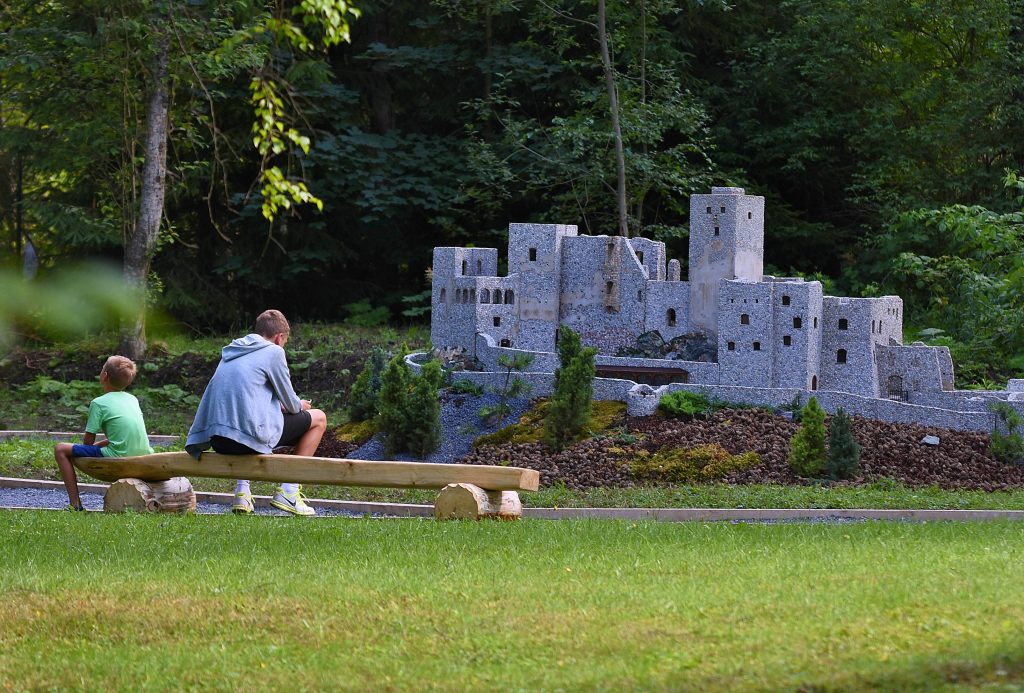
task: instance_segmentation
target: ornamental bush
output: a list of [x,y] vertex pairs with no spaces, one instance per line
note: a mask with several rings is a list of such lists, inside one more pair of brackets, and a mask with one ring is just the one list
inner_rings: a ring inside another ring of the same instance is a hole
[[386,359],[384,351],[378,347],[374,347],[371,351],[364,367],[357,377],[351,389],[348,409],[348,413],[350,421],[365,421],[373,418],[378,414],[379,396],[382,384],[381,378],[386,364]]
[[597,350],[591,347],[583,348],[578,334],[563,324],[559,329],[558,348],[560,366],[555,373],[555,389],[550,402],[545,420],[545,441],[558,452],[582,437],[589,424],[593,391],[593,379],[596,375],[595,360]]
[[389,362],[383,373],[379,401],[378,429],[384,434],[385,453],[390,455],[396,452],[409,452],[421,458],[426,456],[438,447],[442,439],[442,430],[440,420],[441,405],[437,393],[443,382],[444,374],[438,361],[430,361],[423,365],[421,375],[414,376],[409,366],[405,363],[403,354],[399,354]]
[[825,413],[815,398],[811,397],[801,410],[800,415],[801,424],[798,430],[791,440],[788,461],[794,472],[800,477],[818,477],[823,473],[826,461],[825,427],[824,423]]
[[706,416],[713,412],[716,407],[704,395],[684,390],[679,390],[670,393],[661,398],[658,408],[667,415],[671,417],[689,419],[695,416]]
[[858,470],[861,453],[861,447],[854,438],[850,418],[843,409],[839,408],[831,420],[829,427],[829,449],[825,472],[830,479],[848,479],[854,476]]
[[1024,464],[1024,439],[1018,430],[1024,425],[1024,419],[1019,412],[1006,402],[1000,401],[991,403],[988,408],[998,416],[1000,422],[1007,432],[1005,433],[998,429],[994,430],[991,435],[990,449],[993,455],[1001,462],[1015,464]]

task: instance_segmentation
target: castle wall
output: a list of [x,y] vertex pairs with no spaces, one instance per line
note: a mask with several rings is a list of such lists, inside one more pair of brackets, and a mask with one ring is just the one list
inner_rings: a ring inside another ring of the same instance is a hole
[[878,375],[875,361],[875,344],[888,344],[890,339],[898,341],[902,336],[902,325],[896,319],[902,312],[902,303],[898,297],[866,298],[855,298],[824,296],[823,301],[822,324],[822,345],[819,371],[821,375],[820,389],[847,392],[877,398],[879,391]]
[[518,275],[519,285],[517,293],[517,318],[508,337],[517,347],[528,350],[553,351],[559,319],[559,308],[562,278],[562,251],[564,239],[577,236],[577,227],[569,225],[539,224],[514,224],[509,225],[509,248],[508,253],[509,275]]
[[647,300],[644,321],[643,332],[657,330],[666,341],[689,332],[689,305],[690,295],[688,283],[679,281],[647,281]]
[[875,347],[880,390],[879,397],[920,404],[927,404],[933,401],[930,394],[944,391],[943,374],[943,362],[948,355],[948,349],[941,347],[929,347],[924,345],[900,346],[879,345]]
[[720,280],[742,279],[760,282],[763,272],[763,231],[764,197],[745,195],[742,188],[714,187],[711,194],[691,195],[689,248],[690,328],[717,335]]
[[579,236],[565,241],[562,246],[562,282],[560,320],[579,334],[583,344],[596,347],[603,354],[613,354],[621,347],[634,344],[636,338],[643,330],[647,296],[647,275],[626,238],[617,236]]
[[718,360],[720,371],[720,385],[744,385],[754,387],[770,387],[773,381],[773,343],[776,339],[772,304],[773,284],[740,280],[721,280],[719,289]]
[[476,304],[478,280],[483,277],[494,278],[497,273],[497,248],[467,248],[439,247],[434,249],[432,262],[431,341],[434,346],[440,348],[458,346],[469,349],[472,345],[473,335],[477,328]]
[[666,279],[666,251],[664,243],[640,237],[635,237],[627,241],[632,248],[640,264],[646,271],[648,279],[660,281]]
[[816,391],[819,382],[818,371],[821,355],[821,324],[823,295],[820,281],[807,282],[797,279],[773,279],[771,283],[773,290],[772,300],[773,312],[774,338],[771,343],[773,364],[771,386],[785,388],[792,387]]

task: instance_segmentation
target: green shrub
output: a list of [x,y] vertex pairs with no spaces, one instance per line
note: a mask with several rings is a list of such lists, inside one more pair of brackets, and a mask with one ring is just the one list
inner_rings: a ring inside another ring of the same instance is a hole
[[1004,433],[997,428],[991,434],[990,450],[995,458],[1003,463],[1020,464],[1024,463],[1024,439],[1018,429],[1024,424],[1024,419],[1019,412],[1006,402],[999,401],[990,403],[988,409],[997,414],[998,418],[1008,432]]
[[632,473],[638,480],[674,483],[689,483],[708,482],[722,479],[732,472],[752,468],[762,463],[758,453],[748,452],[737,455],[731,455],[718,444],[709,444],[688,449],[678,448],[666,448],[652,454],[645,450],[640,452],[629,464]]
[[854,438],[850,418],[843,409],[839,408],[831,420],[829,427],[829,451],[825,470],[827,475],[833,479],[848,479],[854,476],[858,470],[861,452],[861,447]]
[[596,372],[594,360],[598,350],[591,347],[583,348],[578,334],[563,324],[559,329],[558,347],[560,366],[555,373],[555,387],[545,420],[546,442],[557,451],[561,451],[581,437],[588,426],[590,419],[593,382]]
[[483,407],[478,414],[483,419],[496,419],[499,425],[503,422],[505,418],[510,412],[509,399],[523,397],[531,391],[532,386],[517,375],[513,377],[513,372],[518,374],[524,372],[533,363],[534,355],[524,353],[513,356],[504,354],[499,357],[498,364],[506,369],[505,378],[501,387],[492,390],[498,397],[498,401],[495,405]]
[[380,412],[377,420],[379,429],[384,435],[385,452],[390,455],[396,452],[407,451],[423,458],[436,448],[441,440],[440,401],[436,394],[443,381],[443,372],[438,361],[430,361],[424,365],[420,376],[415,377],[404,360],[404,354],[399,354],[389,362],[383,373],[379,401]]
[[703,394],[682,390],[677,390],[662,397],[659,403],[659,409],[667,415],[671,417],[688,419],[697,416],[705,417],[714,411],[716,407]]
[[800,477],[816,477],[821,475],[824,469],[826,461],[825,430],[824,420],[825,414],[815,398],[811,397],[801,411],[801,425],[791,440],[788,461],[794,472]]
[[450,391],[457,394],[463,394],[475,396],[480,396],[484,392],[483,387],[470,380],[464,379],[454,380],[449,387]]
[[[548,399],[540,399],[532,407],[521,415],[517,423],[506,426],[492,433],[480,436],[473,443],[474,448],[487,445],[534,443],[544,440],[546,432],[545,423],[550,403]],[[601,434],[620,424],[625,414],[626,406],[622,401],[591,401],[591,408],[589,432],[594,435]]]
[[353,421],[362,421],[374,418],[378,412],[380,391],[382,386],[382,374],[385,368],[386,360],[384,351],[378,347],[374,347],[371,351],[364,367],[357,377],[351,389],[348,411],[349,418]]

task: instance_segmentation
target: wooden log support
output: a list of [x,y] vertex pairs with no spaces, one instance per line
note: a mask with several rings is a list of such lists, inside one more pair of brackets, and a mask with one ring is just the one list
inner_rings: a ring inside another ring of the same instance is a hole
[[104,497],[104,511],[114,513],[123,511],[176,513],[189,512],[196,510],[196,497],[190,481],[184,477],[175,477],[165,481],[148,482],[135,478],[122,478],[111,484]]
[[488,491],[470,483],[452,483],[441,490],[435,502],[435,519],[488,519],[515,520],[522,516],[523,509],[518,493],[514,491]]

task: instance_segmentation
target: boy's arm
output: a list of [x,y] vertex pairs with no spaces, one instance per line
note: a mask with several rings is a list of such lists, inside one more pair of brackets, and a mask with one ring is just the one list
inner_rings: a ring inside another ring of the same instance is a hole
[[303,410],[303,404],[294,391],[291,381],[286,359],[283,349],[277,348],[280,358],[275,360],[268,369],[268,376],[273,391],[276,397],[281,403],[285,412],[294,414]]
[[98,447],[103,447],[109,445],[109,440],[105,439],[98,443],[95,442],[96,434],[91,432],[86,432],[83,437],[83,445],[94,445]]

